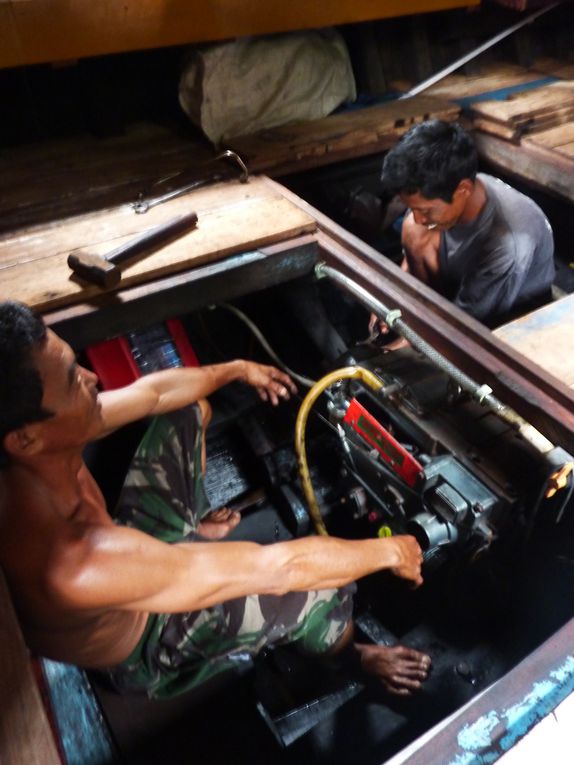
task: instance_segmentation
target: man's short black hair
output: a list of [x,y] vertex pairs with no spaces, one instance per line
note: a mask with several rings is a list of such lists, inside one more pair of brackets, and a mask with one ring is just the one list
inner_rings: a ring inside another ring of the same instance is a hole
[[392,195],[401,193],[410,194],[418,193],[428,199],[441,199],[448,203],[452,202],[454,192],[463,179],[475,180],[478,167],[477,151],[472,139],[459,124],[437,120],[432,120],[418,124],[410,129],[388,153],[384,159],[381,178],[384,191]]
[[32,353],[41,347],[46,339],[46,329],[42,318],[33,313],[27,305],[13,301],[0,302],[0,468],[5,467],[9,461],[3,445],[4,439],[8,433],[29,423],[46,419],[52,414],[42,407],[43,388],[40,376],[33,359]]

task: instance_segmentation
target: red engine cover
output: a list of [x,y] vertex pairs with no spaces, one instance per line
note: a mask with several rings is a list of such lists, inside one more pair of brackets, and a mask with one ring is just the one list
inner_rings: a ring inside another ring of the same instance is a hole
[[423,467],[356,399],[352,399],[343,421],[350,425],[371,447],[375,448],[380,455],[409,486],[414,487],[423,475]]
[[[86,354],[94,371],[98,376],[102,389],[107,390],[115,389],[130,384],[142,375],[140,370],[132,355],[128,341],[123,337],[118,337],[94,345],[86,349]],[[181,323],[178,319],[170,319],[165,322],[167,328],[176,347],[183,366],[199,366],[198,360]]]

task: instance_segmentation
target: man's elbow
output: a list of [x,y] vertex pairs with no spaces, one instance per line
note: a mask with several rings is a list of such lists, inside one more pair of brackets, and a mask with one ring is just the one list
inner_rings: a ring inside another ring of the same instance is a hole
[[264,590],[261,594],[281,596],[298,589],[297,561],[291,553],[288,543],[277,543],[270,545],[265,545],[259,549],[257,565],[257,578],[264,583]]

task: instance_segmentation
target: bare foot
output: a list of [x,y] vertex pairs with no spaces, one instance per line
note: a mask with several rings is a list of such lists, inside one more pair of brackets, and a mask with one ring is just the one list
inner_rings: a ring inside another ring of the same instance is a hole
[[431,664],[431,660],[429,656],[417,650],[401,646],[392,647],[355,643],[355,648],[359,654],[362,669],[368,674],[377,677],[389,693],[402,696],[408,696],[413,691],[420,689],[428,674]]
[[202,521],[198,525],[197,532],[203,537],[210,540],[218,540],[222,539],[230,533],[232,529],[237,526],[241,518],[240,513],[227,508],[220,508],[220,509],[212,511],[206,515]]

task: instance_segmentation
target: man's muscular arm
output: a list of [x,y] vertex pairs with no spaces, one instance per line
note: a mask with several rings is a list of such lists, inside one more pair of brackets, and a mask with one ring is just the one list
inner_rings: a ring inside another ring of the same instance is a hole
[[201,609],[235,598],[252,594],[275,594],[341,586],[368,574],[385,569],[418,585],[423,581],[420,572],[422,554],[414,537],[399,536],[388,539],[345,540],[329,537],[311,537],[264,546],[246,542],[166,544],[132,528],[87,525],[69,532],[71,538],[60,540],[52,556],[46,590],[60,607],[75,609],[100,609],[107,608],[170,613]]
[[401,242],[403,250],[403,260],[401,264],[402,270],[410,273],[422,282],[433,285],[437,282],[439,274],[439,256],[440,234],[439,230],[429,230],[426,226],[416,222],[413,213],[409,212],[404,220],[401,233]]
[[[424,225],[415,222],[413,213],[409,212],[404,218],[401,234],[402,253],[403,257],[400,266],[401,270],[412,275],[419,280],[436,288],[439,282],[439,256],[440,232],[436,230],[430,230]],[[376,314],[371,313],[369,323],[369,332],[373,334],[378,327],[380,334],[387,334],[389,330],[385,322],[379,319]],[[390,351],[407,346],[408,342],[404,338],[400,338],[385,345],[385,350]]]
[[296,391],[296,387],[287,375],[274,367],[243,360],[236,360],[230,362],[200,367],[181,368],[161,371],[144,376],[126,387],[100,394],[99,399],[102,405],[102,434],[104,435],[128,423],[146,416],[162,414],[182,407],[204,398],[230,382],[241,381],[253,386],[263,400],[268,400],[275,405],[282,399],[286,399]]

